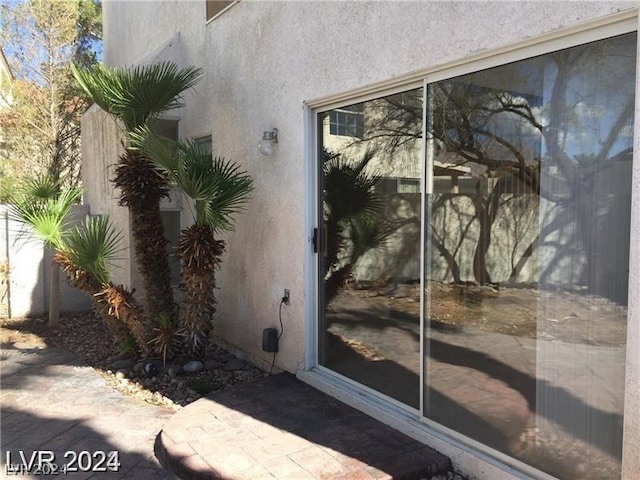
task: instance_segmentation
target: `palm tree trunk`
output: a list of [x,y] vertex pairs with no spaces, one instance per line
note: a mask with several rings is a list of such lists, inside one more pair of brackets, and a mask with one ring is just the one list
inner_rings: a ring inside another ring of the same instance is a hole
[[206,226],[196,224],[183,231],[178,242],[178,251],[182,261],[182,281],[180,287],[184,294],[181,310],[181,325],[186,335],[186,350],[193,355],[200,355],[205,353],[209,343],[209,337],[213,328],[212,320],[216,309],[216,301],[214,291],[216,286],[215,275],[215,270],[225,249],[225,243],[221,240],[215,240],[212,230]]
[[139,152],[127,149],[120,158],[114,182],[121,190],[120,205],[128,207],[131,215],[131,229],[138,268],[141,275],[145,292],[144,307],[148,318],[155,323],[162,315],[174,316],[175,309],[168,257],[168,247],[160,212],[159,202],[168,192],[166,177],[156,170],[147,158]]
[[66,274],[70,285],[86,293],[93,301],[96,312],[103,320],[118,342],[123,344],[132,334],[143,355],[147,353],[150,334],[141,306],[136,302],[131,293],[121,285],[115,285],[111,284],[104,286],[95,278],[83,270],[76,268],[63,252],[55,252],[54,261]]
[[52,263],[50,271],[49,307],[48,326],[51,327],[57,327],[60,322],[60,280],[59,269],[56,263]]

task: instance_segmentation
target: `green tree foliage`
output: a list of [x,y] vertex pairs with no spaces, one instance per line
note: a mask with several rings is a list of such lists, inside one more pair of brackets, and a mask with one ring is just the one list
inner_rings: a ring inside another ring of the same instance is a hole
[[[40,240],[54,252],[53,263],[64,272],[70,285],[81,290],[92,299],[97,314],[101,317],[116,339],[122,344],[133,342],[142,353],[147,352],[150,332],[145,323],[143,310],[131,293],[121,285],[115,285],[111,282],[108,268],[120,250],[121,237],[106,217],[90,217],[83,223],[72,228],[69,220],[71,208],[81,197],[81,189],[72,187],[63,187],[48,175],[43,174],[20,181],[10,201],[12,216],[24,224],[24,234]],[[49,326],[56,326],[59,321],[59,292],[50,296]],[[51,293],[59,282],[59,278],[52,276]]]
[[[142,153],[126,148],[118,161],[113,182],[121,191],[119,204],[129,208],[132,234],[138,268],[142,278],[145,291],[145,312],[153,323],[167,315],[173,317],[175,313],[166,238],[161,217],[159,203],[169,190],[167,178]],[[180,107],[182,94],[196,84],[202,76],[202,70],[194,67],[180,69],[170,61],[157,64],[137,67],[107,67],[99,65],[88,68],[72,65],[73,74],[82,88],[102,109],[122,122],[128,134],[165,112]]]
[[[232,162],[219,157],[213,158],[193,142],[175,142],[152,134],[146,129],[138,129],[130,134],[133,144],[142,149],[158,169],[166,174],[193,202],[194,225],[182,231],[176,249],[182,261],[181,288],[183,292],[178,331],[182,334],[186,351],[193,355],[204,354],[208,347],[217,302],[215,298],[216,280],[215,273],[225,249],[225,241],[215,238],[216,233],[233,229],[236,215],[242,212],[250,198],[253,187],[253,179]],[[166,344],[162,329],[156,337],[156,344]]]
[[101,34],[101,7],[97,0],[24,0],[2,4],[0,41],[14,77],[11,102],[8,108],[0,109],[0,191],[9,192],[18,178],[35,174],[47,174],[64,186],[78,187],[80,180],[80,117],[91,101],[74,80],[70,68],[70,62],[85,66],[95,65]]

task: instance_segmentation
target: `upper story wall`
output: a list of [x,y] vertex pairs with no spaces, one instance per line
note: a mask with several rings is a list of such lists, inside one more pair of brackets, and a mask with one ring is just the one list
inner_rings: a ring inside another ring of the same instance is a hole
[[245,72],[245,80],[274,83],[271,77],[262,77],[266,72],[281,77],[305,79],[298,83],[306,98],[326,95],[386,79],[396,75],[458,59],[637,6],[636,2],[554,2],[552,11],[546,2],[326,2],[322,1],[300,2],[242,0],[206,25],[204,0],[104,0],[105,63],[110,64],[128,64],[152,61],[157,57],[174,59],[180,63],[207,67],[211,74],[227,69]]

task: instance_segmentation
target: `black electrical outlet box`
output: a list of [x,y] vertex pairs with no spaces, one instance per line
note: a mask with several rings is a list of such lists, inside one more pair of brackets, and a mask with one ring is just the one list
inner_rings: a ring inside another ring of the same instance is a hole
[[262,350],[266,352],[278,352],[278,332],[276,328],[267,328],[263,330],[262,341]]

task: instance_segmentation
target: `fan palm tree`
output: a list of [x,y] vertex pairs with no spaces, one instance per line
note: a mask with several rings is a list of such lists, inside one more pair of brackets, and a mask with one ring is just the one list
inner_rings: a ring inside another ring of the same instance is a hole
[[[161,218],[159,203],[161,198],[168,194],[167,176],[156,169],[143,153],[126,147],[118,162],[114,182],[121,192],[120,205],[128,207],[131,215],[130,221],[137,262],[145,290],[144,304],[147,317],[153,321],[168,315],[173,318],[175,310],[171,285],[166,238]],[[128,68],[97,65],[85,70],[72,65],[73,74],[86,93],[106,112],[121,120],[127,132],[131,132],[167,111],[180,107],[182,93],[196,84],[202,74],[202,69],[190,67],[179,70],[174,63],[166,62],[158,64]]]
[[186,338],[186,347],[190,354],[203,354],[206,350],[213,325],[212,321],[216,308],[215,290],[216,286],[215,273],[225,249],[225,241],[215,238],[219,232],[233,229],[234,217],[243,210],[250,197],[253,186],[252,178],[231,162],[219,157],[214,158],[192,142],[178,143],[152,134],[147,130],[132,134],[135,143],[141,147],[158,168],[164,172],[193,202],[194,224],[181,232],[177,247],[178,254],[181,258],[182,267],[181,288],[184,294],[180,315],[181,329]]
[[141,308],[124,287],[113,285],[109,280],[107,265],[117,252],[119,238],[106,218],[95,217],[89,218],[84,224],[71,229],[68,223],[70,208],[81,198],[81,190],[76,188],[59,189],[59,183],[52,181],[50,177],[42,176],[26,181],[14,196],[11,203],[12,216],[20,220],[30,229],[28,233],[43,241],[45,245],[55,251],[53,260],[66,274],[70,284],[86,293],[93,301],[97,312],[118,341],[124,342],[132,335],[143,351],[146,347],[148,334],[145,330]]
[[89,217],[86,221],[64,235],[64,243],[54,258],[67,275],[71,285],[92,296],[97,310],[118,341],[122,344],[126,343],[130,335],[133,339],[141,352],[146,353],[149,339],[151,333],[144,316],[144,311],[134,298],[131,292],[120,285],[113,284],[110,280],[109,265],[121,250],[121,235],[115,231],[107,217]]
[[[23,181],[11,199],[21,205],[23,210],[14,207],[14,214],[18,219],[35,222],[39,222],[43,234],[42,238],[46,249],[53,249],[60,241],[58,236],[62,230],[66,215],[72,204],[79,200],[81,192],[75,189],[62,192],[60,182],[47,175],[40,175]],[[59,325],[60,286],[59,270],[54,262],[51,269],[49,296],[49,318],[48,325],[53,328]]]

